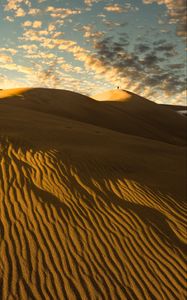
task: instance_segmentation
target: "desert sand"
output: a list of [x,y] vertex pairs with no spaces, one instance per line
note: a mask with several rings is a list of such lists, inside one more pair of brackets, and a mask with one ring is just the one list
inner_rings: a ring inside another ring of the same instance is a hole
[[91,98],[69,91],[62,90],[28,88],[0,91],[0,300],[53,299],[71,299],[97,300],[104,299],[151,300],[186,299],[186,222],[186,117],[178,114],[165,106],[159,105],[132,93],[123,90],[109,91]]

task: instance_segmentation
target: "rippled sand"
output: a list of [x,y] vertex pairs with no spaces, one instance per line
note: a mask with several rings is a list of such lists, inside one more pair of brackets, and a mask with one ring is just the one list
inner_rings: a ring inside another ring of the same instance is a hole
[[185,261],[186,229],[185,219],[186,211],[186,191],[185,184],[186,178],[185,117],[178,115],[174,112],[127,92],[119,91],[117,96],[110,92],[106,99],[111,101],[98,102],[85,96],[71,92],[42,89],[0,91],[0,170],[0,296],[1,300],[26,299],[130,299],[135,300],[186,299],[186,266]]

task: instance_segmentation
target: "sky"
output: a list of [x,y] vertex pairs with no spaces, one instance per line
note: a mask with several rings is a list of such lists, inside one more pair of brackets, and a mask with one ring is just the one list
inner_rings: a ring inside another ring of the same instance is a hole
[[44,87],[66,89],[88,95],[93,95],[109,89],[113,89],[117,87],[136,93],[158,103],[186,104],[185,90],[186,86],[186,31],[186,5],[184,0],[120,0],[116,1],[108,0],[0,0],[0,88],[5,89],[19,87]]

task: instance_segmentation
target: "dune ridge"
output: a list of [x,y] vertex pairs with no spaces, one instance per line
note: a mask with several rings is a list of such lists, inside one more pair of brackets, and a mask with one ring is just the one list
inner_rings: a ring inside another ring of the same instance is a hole
[[[42,110],[40,104],[34,104],[34,109],[21,104],[27,99],[24,91],[23,97],[3,99],[0,103],[0,237],[0,298],[9,300],[18,299],[113,299],[151,300],[186,299],[186,200],[186,190],[185,186],[186,174],[185,161],[186,148],[181,145],[181,138],[175,140],[176,145],[158,140],[132,135],[98,125],[86,122],[82,108],[79,112],[79,121],[71,115],[70,118],[61,112]],[[43,91],[34,90],[33,103],[38,93],[37,103],[41,101]],[[169,136],[171,142],[174,133]],[[58,91],[64,95],[65,91]],[[65,105],[63,100],[60,105]]]
[[[96,101],[96,100],[80,94],[64,90],[42,89],[37,88],[33,89],[18,89],[6,91],[7,96],[0,101],[1,110],[8,105],[16,109],[26,109],[28,114],[29,110],[49,114],[54,116],[66,118],[90,124],[128,134],[170,143],[183,145],[186,144],[186,133],[184,129],[186,125],[186,119],[177,114],[176,112],[166,108],[162,109],[159,105],[132,93],[120,90],[116,90],[114,93],[108,92],[107,95],[111,93],[113,101],[106,101],[105,94],[105,92],[103,98],[105,101]],[[4,95],[4,91],[0,92],[0,97]],[[129,101],[123,100],[123,96],[125,99],[129,97]],[[17,93],[17,96],[13,95]]]

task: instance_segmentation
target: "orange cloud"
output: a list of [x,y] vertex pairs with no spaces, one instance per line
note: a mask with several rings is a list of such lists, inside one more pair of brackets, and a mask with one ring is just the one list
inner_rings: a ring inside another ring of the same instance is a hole
[[32,27],[35,28],[40,28],[42,26],[42,22],[40,21],[34,21]]
[[5,54],[1,54],[0,52],[0,63],[11,63],[12,62],[12,58],[9,56]]

